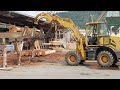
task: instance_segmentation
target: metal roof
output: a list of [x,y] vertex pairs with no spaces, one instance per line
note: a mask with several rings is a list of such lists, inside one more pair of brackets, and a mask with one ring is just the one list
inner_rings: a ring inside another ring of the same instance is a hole
[[120,16],[120,11],[108,11],[107,14],[106,18],[107,17],[116,17]]
[[34,18],[30,16],[21,14],[16,12],[6,11],[0,11],[0,22],[3,23],[12,24],[18,26],[24,26],[22,27],[27,26],[32,27],[36,26],[34,23]]

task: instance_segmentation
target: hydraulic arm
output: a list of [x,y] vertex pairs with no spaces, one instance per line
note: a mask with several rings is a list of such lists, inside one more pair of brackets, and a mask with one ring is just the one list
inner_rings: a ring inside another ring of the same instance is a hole
[[84,46],[84,42],[82,34],[80,33],[78,28],[70,18],[63,18],[54,14],[48,13],[41,13],[37,15],[35,19],[35,23],[37,23],[41,20],[45,20],[50,23],[53,24],[60,25],[65,28],[69,30],[70,30],[74,37],[77,43],[76,42],[77,46],[77,50],[79,54],[80,52],[81,59],[84,60],[86,59],[85,49]]

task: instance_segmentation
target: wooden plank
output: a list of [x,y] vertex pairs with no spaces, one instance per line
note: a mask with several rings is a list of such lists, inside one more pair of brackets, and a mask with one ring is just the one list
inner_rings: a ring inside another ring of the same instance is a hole
[[52,53],[56,53],[56,50],[51,50],[50,52]]
[[21,61],[21,55],[22,55],[23,43],[25,42],[21,41],[23,42],[17,42],[17,46],[18,58],[18,65],[20,65]]
[[4,67],[6,68],[3,67],[1,68],[0,69],[1,70],[9,71],[13,69],[13,67]]
[[34,43],[35,49],[39,49],[40,51],[40,45],[38,40],[37,39]]
[[7,51],[6,47],[4,47],[3,54],[3,68],[6,68],[7,66]]
[[54,45],[51,43],[41,43],[44,45]]
[[53,44],[51,45],[62,45],[62,42],[60,41],[52,41],[48,42]]

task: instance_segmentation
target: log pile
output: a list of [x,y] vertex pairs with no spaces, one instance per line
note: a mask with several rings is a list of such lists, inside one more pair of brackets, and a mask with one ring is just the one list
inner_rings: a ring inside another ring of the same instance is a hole
[[13,25],[9,27],[9,32],[22,32],[22,29],[21,28],[17,28],[17,27]]
[[26,28],[27,32],[32,33],[32,29],[27,26],[23,27],[25,28],[14,26],[16,25],[12,25],[8,28],[9,30],[9,32],[23,32]]
[[[33,52],[35,57],[44,56],[51,54],[56,52],[56,50],[47,50],[43,49],[45,50],[34,50]],[[22,56],[27,56],[25,57],[32,56],[32,50],[26,50],[22,51]]]

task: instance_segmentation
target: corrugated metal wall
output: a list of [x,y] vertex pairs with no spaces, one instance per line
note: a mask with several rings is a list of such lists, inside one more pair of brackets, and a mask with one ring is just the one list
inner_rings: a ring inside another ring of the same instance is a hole
[[108,11],[107,13],[106,20],[108,23],[108,27],[110,30],[110,26],[115,26],[113,29],[115,30],[119,28],[120,26],[120,11]]
[[114,29],[118,29],[120,26],[120,17],[107,17],[106,20],[108,24],[109,29],[111,25],[112,26],[116,26],[115,27]]

